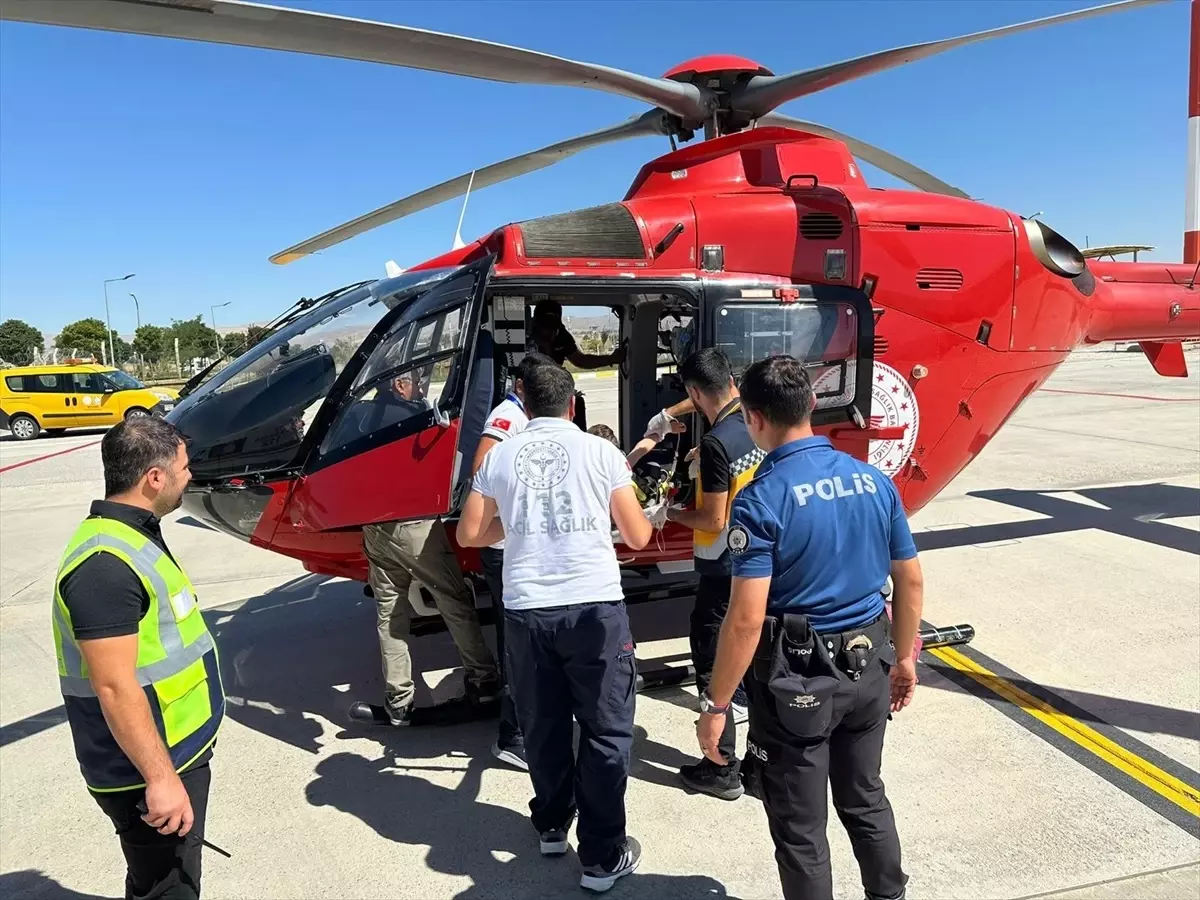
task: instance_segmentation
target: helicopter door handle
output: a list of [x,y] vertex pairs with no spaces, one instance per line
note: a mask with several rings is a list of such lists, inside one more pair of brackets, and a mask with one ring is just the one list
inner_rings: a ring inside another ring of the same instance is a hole
[[873,440],[897,440],[903,438],[907,431],[908,423],[892,427],[836,428],[831,430],[830,437],[834,439],[841,438],[855,438]]
[[449,415],[441,408],[440,403],[434,403],[433,408],[434,420],[437,425],[442,428],[449,428],[451,421]]

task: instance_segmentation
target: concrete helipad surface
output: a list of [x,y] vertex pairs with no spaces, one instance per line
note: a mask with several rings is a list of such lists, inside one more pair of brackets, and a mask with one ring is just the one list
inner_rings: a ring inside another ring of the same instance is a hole
[[[1200,394],[1197,379],[1158,379],[1140,353],[1078,354],[1020,411],[968,470],[915,519],[927,578],[927,620],[938,625],[973,624],[978,635],[967,649],[925,654],[917,700],[889,726],[884,775],[899,821],[912,898],[1193,898],[1200,896]],[[215,755],[208,837],[234,855],[205,857],[205,896],[216,898],[527,898],[579,895],[577,861],[541,859],[527,815],[528,777],[491,760],[494,723],[388,733],[347,726],[344,713],[351,699],[371,696],[379,682],[371,603],[354,584],[306,576],[298,564],[221,536],[176,514],[164,527],[168,540],[197,583],[222,652],[231,713]],[[0,440],[0,897],[119,897],[124,863],[107,821],[82,789],[57,690],[47,605],[60,548],[102,486],[96,433],[24,443]],[[639,695],[634,766],[627,796],[629,828],[645,847],[641,870],[610,892],[617,898],[781,897],[762,807],[748,798],[731,803],[686,794],[675,784],[675,768],[694,757],[694,691],[688,688]],[[686,656],[686,602],[632,608],[642,668]],[[456,691],[461,677],[444,633],[414,642],[433,696]],[[850,847],[831,815],[830,842],[838,898],[862,897]],[[593,419],[612,412],[615,382],[599,378],[584,385]]]

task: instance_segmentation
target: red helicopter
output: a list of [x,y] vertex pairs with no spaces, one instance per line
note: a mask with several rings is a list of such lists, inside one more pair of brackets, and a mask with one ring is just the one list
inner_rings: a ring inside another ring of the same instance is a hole
[[[878,148],[825,127],[772,112],[787,101],[970,43],[1159,2],[1129,0],[960,37],[898,48],[783,76],[740,56],[709,56],[689,61],[656,78],[463,37],[323,14],[218,0],[0,0],[0,18],[301,52],[519,83],[585,87],[640,99],[654,108],[629,121],[491,165],[391,204],[274,255],[271,261],[286,264],[385,223],[608,142],[652,134],[668,137],[673,151],[643,165],[622,201],[507,225],[397,275],[347,286],[298,304],[272,324],[269,337],[194,378],[169,416],[190,438],[194,486],[184,502],[190,513],[223,532],[302,561],[311,572],[366,581],[360,527],[371,522],[444,516],[453,539],[453,517],[469,486],[470,465],[485,417],[507,388],[508,370],[526,350],[533,306],[542,299],[613,310],[626,356],[617,382],[620,442],[629,449],[654,414],[685,396],[672,368],[690,348],[718,345],[741,367],[769,353],[786,352],[808,363],[819,395],[813,424],[845,451],[872,462],[896,481],[909,514],[919,511],[961,471],[1077,346],[1105,341],[1139,341],[1159,375],[1186,376],[1181,340],[1200,337],[1200,263],[1192,237],[1186,264],[1104,262],[1090,258],[1044,223],[972,200],[965,192]],[[690,592],[691,533],[669,524],[655,543],[639,553],[620,547],[630,603]],[[686,455],[702,423],[693,420],[687,433],[669,438],[638,467],[638,483],[649,500],[670,492],[687,501]],[[898,177],[915,190],[885,190],[867,186],[855,157]],[[1199,208],[1197,180],[1189,176],[1189,217]],[[475,552],[463,550],[464,572],[479,570]],[[1200,14],[1192,0],[1193,69]],[[1193,73],[1192,115],[1200,115],[1198,76]],[[414,596],[418,613],[435,614]]]

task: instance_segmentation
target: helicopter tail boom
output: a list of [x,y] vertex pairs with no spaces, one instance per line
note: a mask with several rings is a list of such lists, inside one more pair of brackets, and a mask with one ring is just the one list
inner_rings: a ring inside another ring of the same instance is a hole
[[1131,263],[1094,263],[1090,266],[1097,282],[1083,341],[1088,344],[1110,341],[1138,341],[1158,374],[1169,377],[1186,377],[1187,371],[1181,341],[1200,339],[1200,266],[1179,264]]

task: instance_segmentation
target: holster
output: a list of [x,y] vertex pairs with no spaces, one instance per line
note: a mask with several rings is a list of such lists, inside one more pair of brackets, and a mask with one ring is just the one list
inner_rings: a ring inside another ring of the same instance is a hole
[[[890,639],[890,622],[885,614],[864,628],[833,634],[815,634],[806,616],[794,614],[766,617],[752,664],[752,676],[767,690],[758,692],[761,701],[770,705],[766,716],[782,730],[777,739],[795,738],[809,740],[825,736],[831,719],[833,696],[840,682],[857,681],[876,659],[894,665],[895,655]],[[762,738],[769,742],[770,736],[763,733]]]

